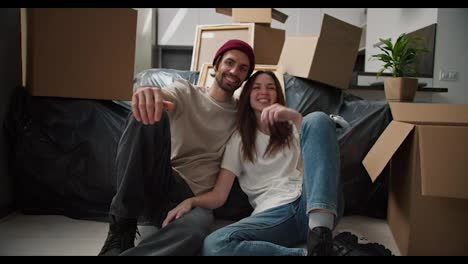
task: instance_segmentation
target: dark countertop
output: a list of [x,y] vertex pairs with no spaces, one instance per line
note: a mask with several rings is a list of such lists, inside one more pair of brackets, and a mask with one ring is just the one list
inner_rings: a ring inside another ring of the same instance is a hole
[[[376,76],[377,74],[377,72],[357,72],[358,75],[365,76]],[[413,78],[433,78],[433,75],[425,74],[420,74],[417,76]],[[390,73],[383,72],[380,76],[385,77],[390,77],[393,75]]]
[[[382,90],[383,92],[384,88],[383,85],[373,84],[375,85],[370,85],[366,86],[362,85],[351,85],[349,89],[354,90],[368,90],[377,91]],[[420,92],[429,92],[444,93],[448,92],[448,89],[446,88],[423,87],[422,87],[418,87],[417,91]],[[361,76],[376,76],[377,72],[358,72],[357,74]],[[422,74],[420,75],[413,78],[433,78],[433,75],[426,75]],[[392,75],[389,73],[383,73],[382,72],[381,77],[389,77]]]
[[[379,91],[383,91],[384,89],[383,85],[373,85],[369,86],[355,85],[351,85],[349,89],[352,90],[366,90]],[[448,88],[443,88],[425,87],[419,87],[417,90],[417,92],[429,92],[444,93],[448,92]]]

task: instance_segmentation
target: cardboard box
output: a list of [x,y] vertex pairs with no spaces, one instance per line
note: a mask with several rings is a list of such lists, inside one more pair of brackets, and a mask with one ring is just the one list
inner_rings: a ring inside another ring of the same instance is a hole
[[284,24],[289,16],[275,9],[271,8],[216,8],[216,12],[230,16],[232,16],[234,23],[249,23],[251,22],[256,23],[271,24],[273,18],[274,19]]
[[27,55],[25,52],[27,66],[26,81],[26,86],[33,96],[46,96],[93,99],[131,100],[133,85],[137,16],[137,11],[129,8],[27,8],[26,13],[27,27],[23,27],[27,32]]
[[321,30],[319,36],[293,37],[287,37],[278,63],[281,64],[285,72],[292,75],[313,80],[339,88],[346,89],[349,87],[351,81],[353,69],[356,61],[362,29],[361,28],[347,23],[325,14],[323,18]]
[[191,66],[191,71],[200,71],[203,63],[212,63],[217,50],[227,41],[231,39],[240,39],[250,44],[254,49],[256,60],[256,64],[277,65],[282,51],[285,38],[285,30],[272,28],[253,23],[238,23],[236,24],[204,25],[197,26]]
[[392,114],[394,119],[382,134],[364,159],[363,164],[373,181],[377,178],[387,164],[391,159],[391,168],[388,210],[388,223],[402,255],[468,255],[468,109],[468,105],[430,104],[421,103],[390,103]]

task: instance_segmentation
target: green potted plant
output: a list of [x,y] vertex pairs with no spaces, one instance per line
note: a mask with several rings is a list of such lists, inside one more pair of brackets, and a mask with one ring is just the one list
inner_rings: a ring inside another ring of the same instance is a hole
[[417,72],[414,64],[417,54],[424,52],[428,52],[427,48],[418,45],[418,41],[423,40],[419,37],[411,37],[403,33],[397,39],[393,44],[391,38],[387,39],[379,39],[384,44],[378,47],[383,52],[370,57],[384,62],[382,69],[377,74],[377,78],[386,70],[390,70],[392,77],[385,78],[384,85],[385,95],[388,101],[413,101],[418,85],[418,80],[411,76],[416,76]]

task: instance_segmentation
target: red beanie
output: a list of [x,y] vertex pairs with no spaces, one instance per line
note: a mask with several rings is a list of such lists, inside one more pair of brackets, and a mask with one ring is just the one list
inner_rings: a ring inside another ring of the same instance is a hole
[[213,65],[215,65],[217,59],[225,53],[226,51],[234,49],[239,50],[246,54],[249,59],[250,66],[249,71],[247,77],[251,75],[254,70],[255,66],[255,56],[252,47],[247,43],[241,40],[235,39],[233,39],[228,41],[223,45],[222,45],[216,53],[213,60]]

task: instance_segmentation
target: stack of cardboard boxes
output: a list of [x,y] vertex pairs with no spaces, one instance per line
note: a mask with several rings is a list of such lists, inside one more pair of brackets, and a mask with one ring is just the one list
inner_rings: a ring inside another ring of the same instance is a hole
[[388,210],[388,223],[402,255],[468,255],[468,116],[468,105],[445,104],[409,103],[390,103],[393,120],[382,134],[364,159],[363,163],[373,181],[378,177],[386,165],[390,162],[391,168]]
[[198,25],[196,30],[191,68],[192,71],[200,71],[204,63],[211,63],[216,52],[220,46],[230,39],[240,39],[250,44],[254,50],[257,64],[272,65],[278,64],[279,59],[285,39],[285,30],[272,28],[270,27],[273,17],[284,24],[288,16],[272,8],[217,8],[216,12],[232,16],[234,23],[230,24],[206,25]]
[[292,75],[317,81],[338,88],[347,89],[350,83],[354,66],[356,61],[362,29],[325,14],[323,18],[321,30],[319,36],[290,37],[285,35],[285,30],[271,28],[272,19],[284,23],[288,16],[272,8],[216,8],[217,13],[231,15],[237,24],[209,25],[198,26],[195,39],[191,70],[200,71],[204,63],[211,63],[216,50],[226,41],[233,38],[242,39],[253,46],[257,64],[276,65],[280,66],[284,72]]
[[129,8],[29,8],[21,10],[23,73],[23,84],[33,96],[49,96],[73,98],[127,100],[131,100],[133,89],[133,79],[137,18],[137,11]]
[[[23,83],[33,96],[51,96],[75,98],[131,100],[134,62],[137,19],[137,11],[130,8],[119,9],[107,8],[103,9],[89,8],[74,9],[68,8],[30,8],[22,10],[23,73],[24,77]],[[285,72],[291,75],[310,79],[343,89],[348,88],[357,54],[361,33],[361,29],[332,17],[324,14],[320,35],[305,37],[287,37],[285,30],[272,28],[271,24],[274,19],[284,24],[288,16],[272,8],[217,8],[216,12],[232,16],[234,24],[210,25],[197,26],[191,70],[200,71],[203,63],[211,63],[215,52],[226,40],[235,38],[244,40],[254,48],[258,65],[277,65]]]

